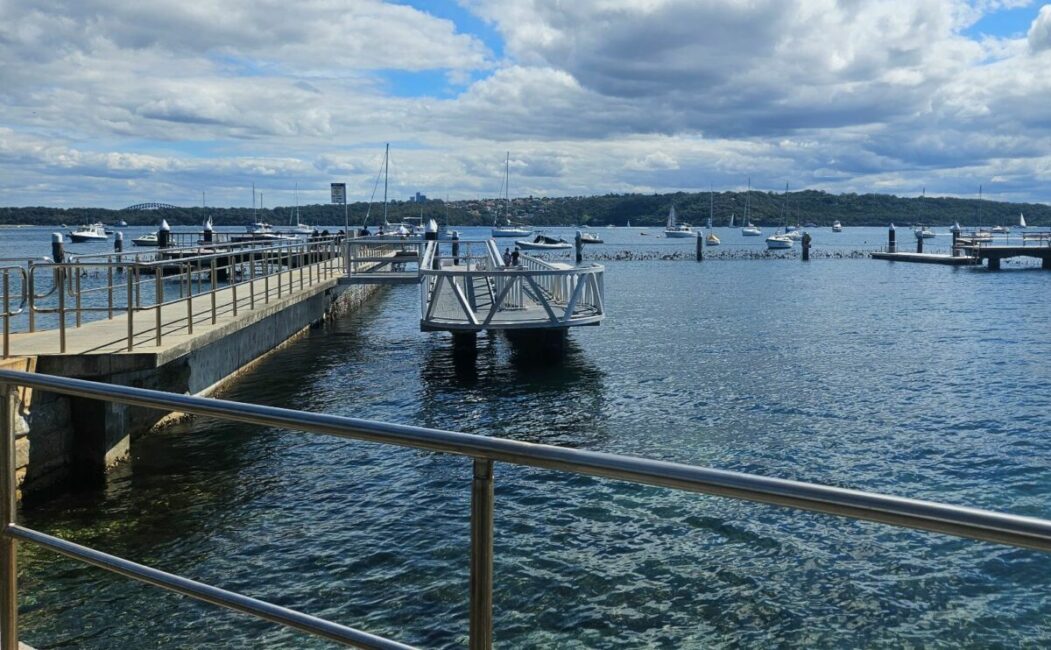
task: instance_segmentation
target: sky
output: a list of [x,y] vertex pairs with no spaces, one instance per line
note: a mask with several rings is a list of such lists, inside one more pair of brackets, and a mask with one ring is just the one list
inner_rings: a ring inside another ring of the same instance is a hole
[[456,0],[385,2],[378,0],[78,0],[0,0],[0,206],[121,207],[144,202],[191,204],[251,206],[253,182],[267,207],[300,203],[327,202],[329,182],[346,182],[350,201],[382,198],[383,147],[390,142],[390,197],[403,200],[418,191],[434,198],[467,199],[500,194],[508,154],[510,195],[561,196],[745,189],[791,189],[975,197],[1014,201],[1051,202],[1051,4],[1021,0]]

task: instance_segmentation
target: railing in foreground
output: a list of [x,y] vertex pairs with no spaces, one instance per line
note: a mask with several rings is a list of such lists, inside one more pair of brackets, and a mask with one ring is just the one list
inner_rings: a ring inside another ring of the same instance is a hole
[[350,645],[365,648],[402,648],[406,646],[367,633],[150,568],[20,526],[16,520],[14,429],[17,386],[127,405],[182,412],[224,420],[289,429],[457,455],[473,459],[471,518],[470,596],[470,648],[491,648],[493,636],[492,602],[493,584],[493,467],[496,461],[741,499],[1051,552],[1051,521],[887,495],[654,460],[431,429],[371,421],[13,371],[0,371],[0,508],[0,569],[0,635],[3,650],[17,649],[17,579],[16,540],[30,542],[93,565],[166,589]]

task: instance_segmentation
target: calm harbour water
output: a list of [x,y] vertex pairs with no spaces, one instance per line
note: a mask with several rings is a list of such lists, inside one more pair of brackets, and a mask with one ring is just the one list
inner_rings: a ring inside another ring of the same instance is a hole
[[[501,337],[481,337],[475,363],[455,363],[447,335],[419,333],[417,288],[387,289],[366,309],[308,333],[227,387],[224,398],[684,462],[1049,517],[1051,498],[1051,273],[1024,264],[1001,272],[853,260],[782,260],[607,262],[607,321],[575,332],[561,364],[536,364]],[[1051,555],[728,500],[496,465],[496,642],[507,647],[903,646],[1045,646],[1051,644]],[[470,463],[453,457],[200,419],[142,438],[103,489],[64,497],[21,513],[28,525],[144,563],[425,647],[462,646],[467,634]],[[34,549],[22,549],[23,639],[37,648],[323,647],[327,644],[114,577]],[[693,246],[626,229],[602,230],[607,250],[666,251]],[[871,249],[884,243],[883,229],[816,230],[816,248]],[[719,230],[726,247],[762,245]]]

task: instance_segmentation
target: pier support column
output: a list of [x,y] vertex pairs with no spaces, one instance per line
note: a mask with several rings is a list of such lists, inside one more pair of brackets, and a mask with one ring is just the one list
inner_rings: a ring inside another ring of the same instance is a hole
[[1042,259],[1041,267],[1044,269],[1048,269],[1051,270],[1051,255],[1045,255]]
[[896,230],[892,222],[889,227],[888,234],[888,245],[887,252],[892,253],[896,253]]
[[477,339],[477,333],[473,332],[455,332],[453,335],[453,345],[454,353],[473,353],[476,351]]
[[575,260],[577,265],[581,264],[583,259],[583,245],[582,234],[580,230],[577,230],[575,236]]
[[809,233],[804,233],[802,239],[802,255],[801,257],[802,261],[810,261],[810,251],[811,243],[812,239]]
[[459,259],[460,249],[459,236],[458,232],[454,231],[452,235],[452,250],[453,262],[455,266],[459,266]]
[[988,258],[987,263],[988,270],[1001,270],[1001,259],[998,257],[992,257],[992,256]]
[[123,251],[123,233],[118,231],[115,236],[114,245],[114,252],[119,253]]
[[697,233],[696,240],[696,261],[703,261],[703,252],[704,238],[701,233]]

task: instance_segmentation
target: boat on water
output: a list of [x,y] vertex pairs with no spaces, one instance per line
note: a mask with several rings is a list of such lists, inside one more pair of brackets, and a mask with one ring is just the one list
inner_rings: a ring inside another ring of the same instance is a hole
[[803,232],[797,229],[785,233],[785,237],[786,236],[794,241],[801,240],[803,236]]
[[1006,234],[1010,232],[1010,230],[1008,227],[1000,225],[992,227],[991,232],[995,234]]
[[100,241],[104,241],[108,239],[108,235],[102,223],[95,223],[82,226],[78,229],[70,232],[69,235],[73,243],[84,243]]
[[831,228],[832,232],[841,232],[843,231],[843,227],[839,220],[835,220],[837,221],[834,221]]
[[672,238],[685,238],[694,237],[697,235],[689,224],[678,224],[674,204],[669,211],[666,227],[664,231],[665,237]]
[[927,226],[919,225],[914,228],[914,234],[917,239],[924,239],[933,238],[937,235],[932,229]]
[[717,246],[721,243],[719,239],[712,230],[713,226],[714,206],[714,191],[710,187],[710,211],[707,223],[707,234],[705,238],[705,241],[708,246]]
[[556,250],[571,249],[574,245],[560,238],[555,238],[544,235],[537,235],[534,240],[516,240],[514,245],[523,250]]
[[155,232],[147,234],[132,239],[133,245],[143,247],[154,247],[159,246],[158,234]]
[[[794,241],[795,237],[791,236],[798,233],[798,231],[781,231],[780,229],[766,239],[767,248],[772,250],[785,249],[791,249],[794,245]],[[788,196],[788,184],[786,183],[785,193],[782,208],[782,216],[785,227],[787,229],[788,212],[787,208]]]
[[584,244],[601,244],[605,242],[597,235],[593,233],[587,232],[581,232],[581,242]]
[[746,201],[744,221],[746,225],[741,228],[741,234],[744,236],[759,236],[762,234],[760,228],[752,224],[750,220],[750,177],[748,183],[748,190],[746,196]]
[[500,237],[527,237],[532,234],[532,230],[513,224],[510,220],[509,177],[509,152],[507,152],[505,163],[505,167],[504,192],[505,196],[504,207],[504,221],[503,225],[499,225],[497,220],[494,220],[493,226],[491,232],[491,236],[495,238]]
[[128,227],[128,223],[124,220],[120,220],[117,225],[119,226],[117,227]]
[[766,239],[767,248],[772,250],[781,249],[789,249],[793,248],[794,240],[786,234],[782,234],[779,232],[775,232],[775,234],[768,237]]
[[301,223],[300,218],[300,213],[298,205],[298,182],[295,187],[295,206],[293,215],[290,219],[289,232],[298,235],[311,235],[317,230],[316,227]]
[[1020,213],[1019,218],[1019,223],[1018,227],[1023,229],[1027,228],[1027,225],[1024,216],[1024,214]]

